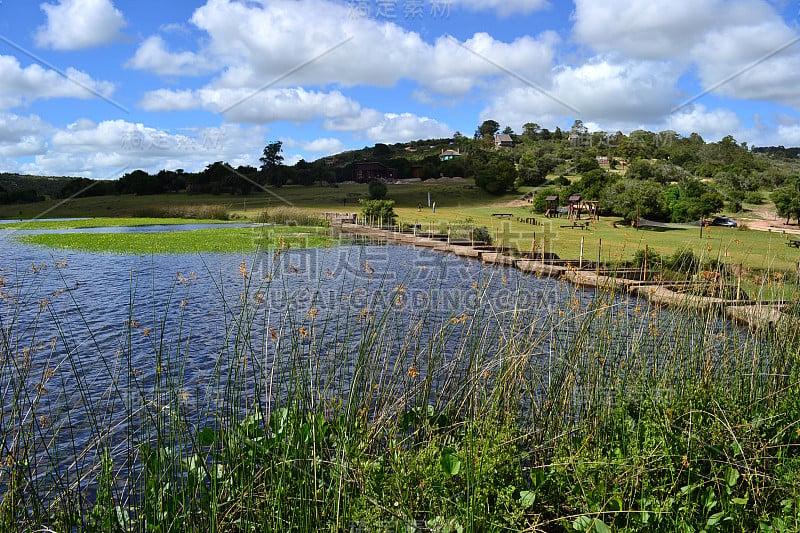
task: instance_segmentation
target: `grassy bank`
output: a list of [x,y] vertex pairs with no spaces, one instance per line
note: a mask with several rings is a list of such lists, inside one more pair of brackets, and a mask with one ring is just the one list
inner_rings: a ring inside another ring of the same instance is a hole
[[286,226],[264,226],[262,227],[198,229],[189,231],[170,231],[154,233],[64,233],[21,235],[15,237],[19,242],[57,249],[68,249],[95,252],[123,254],[186,253],[232,253],[251,254],[259,250],[272,250],[280,248],[301,248],[330,246],[334,241],[326,230],[318,227]]
[[220,220],[207,219],[167,218],[138,217],[105,217],[101,218],[85,218],[66,220],[34,220],[0,224],[0,230],[51,230],[74,229],[84,229],[108,227],[135,227],[153,225],[213,224],[219,224]]
[[[2,278],[2,400],[0,525],[4,530],[107,531],[701,531],[788,531],[800,529],[800,407],[797,362],[799,343],[796,321],[756,336],[720,323],[714,315],[686,316],[599,293],[592,299],[556,280],[539,289],[532,306],[530,287],[507,280],[503,269],[482,273],[449,310],[415,306],[409,283],[388,284],[365,263],[363,276],[337,282],[336,294],[323,304],[323,280],[307,280],[310,298],[295,305],[282,276],[297,275],[280,269],[280,254],[271,276],[253,277],[254,265],[241,263],[234,286],[214,280],[227,323],[225,335],[211,341],[212,370],[201,379],[189,379],[184,371],[194,345],[186,335],[193,283],[180,278],[171,292],[172,306],[132,291],[130,311],[117,348],[105,353],[96,343],[83,343],[88,327],[78,313],[64,313],[39,300],[37,276],[55,272],[69,285],[69,267],[41,270],[22,279]],[[34,322],[56,324],[58,335],[44,339],[25,326]],[[421,287],[427,296],[440,289],[440,274],[431,273]],[[489,286],[497,286],[513,297],[502,301],[491,296]],[[142,357],[153,365],[136,368]],[[381,298],[358,298],[361,291]]]

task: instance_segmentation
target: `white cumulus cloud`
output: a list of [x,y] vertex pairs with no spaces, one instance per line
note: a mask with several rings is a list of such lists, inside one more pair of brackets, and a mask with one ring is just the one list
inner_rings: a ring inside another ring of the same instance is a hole
[[45,25],[39,27],[35,37],[38,46],[60,50],[73,50],[89,48],[109,43],[121,37],[120,31],[126,24],[123,14],[116,8],[110,0],[60,0],[57,4],[41,3],[41,9],[45,12],[47,20]]
[[0,55],[0,89],[0,109],[15,107],[28,104],[36,100],[57,98],[73,98],[86,99],[109,96],[113,91],[114,87],[111,83],[95,80],[85,73],[70,67],[61,73],[33,64],[26,67],[22,67],[16,57]]
[[160,36],[150,36],[141,43],[134,56],[125,63],[125,67],[141,70],[147,70],[162,75],[195,75],[212,71],[214,67],[207,63],[207,56],[188,51],[178,52],[169,51],[165,42]]

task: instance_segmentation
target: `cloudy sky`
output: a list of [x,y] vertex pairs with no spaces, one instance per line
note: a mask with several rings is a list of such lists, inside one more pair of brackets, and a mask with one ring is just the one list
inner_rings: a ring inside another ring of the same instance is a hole
[[134,168],[199,170],[214,161],[256,165],[266,143],[282,140],[287,163],[314,159],[349,148],[473,132],[482,120],[491,118],[520,132],[525,122],[566,129],[579,117],[593,130],[672,129],[685,135],[698,131],[708,142],[729,134],[752,145],[800,145],[800,0],[351,0],[209,0],[202,2],[163,0],[0,0],[0,171],[113,179]]

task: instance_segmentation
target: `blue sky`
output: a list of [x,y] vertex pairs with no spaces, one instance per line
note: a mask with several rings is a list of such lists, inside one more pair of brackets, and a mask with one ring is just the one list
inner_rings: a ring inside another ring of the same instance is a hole
[[709,142],[729,134],[750,145],[800,146],[800,0],[577,0],[568,3],[551,0],[212,0],[193,2],[98,0],[0,0],[0,171],[113,179],[138,168],[154,172],[164,168],[198,170],[215,161],[256,165],[264,144],[281,139],[287,163],[369,145],[473,133],[482,120],[492,119],[519,132],[527,121],[565,130],[578,118],[593,131],[673,130],[685,136],[697,131]]

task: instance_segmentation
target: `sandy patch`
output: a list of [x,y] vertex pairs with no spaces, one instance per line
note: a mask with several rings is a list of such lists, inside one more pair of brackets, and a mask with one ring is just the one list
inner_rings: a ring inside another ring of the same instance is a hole
[[785,224],[786,219],[782,217],[778,217],[774,209],[770,206],[755,206],[751,211],[735,218],[739,222],[745,224],[751,229],[761,231],[776,231],[795,234],[800,234],[800,227],[796,224]]

